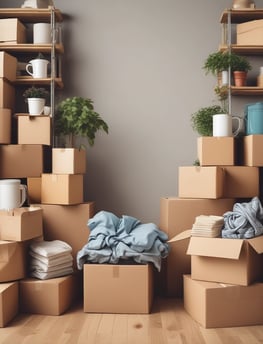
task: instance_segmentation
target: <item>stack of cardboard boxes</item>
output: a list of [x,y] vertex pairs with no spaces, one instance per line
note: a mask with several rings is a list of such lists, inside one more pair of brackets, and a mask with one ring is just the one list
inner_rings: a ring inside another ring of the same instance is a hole
[[228,211],[232,211],[235,202],[249,201],[256,196],[260,197],[260,168],[263,164],[261,149],[263,141],[263,135],[250,135],[242,138],[224,137],[198,137],[197,150],[200,166],[179,166],[178,197],[161,199],[160,227],[167,232],[171,242],[171,253],[168,257],[164,271],[165,289],[166,294],[172,296],[183,296],[185,308],[193,318],[205,327],[224,327],[263,324],[262,299],[263,283],[259,283],[263,277],[263,236],[248,240],[215,238],[191,237],[187,230],[191,229],[196,217],[200,215],[222,215]]

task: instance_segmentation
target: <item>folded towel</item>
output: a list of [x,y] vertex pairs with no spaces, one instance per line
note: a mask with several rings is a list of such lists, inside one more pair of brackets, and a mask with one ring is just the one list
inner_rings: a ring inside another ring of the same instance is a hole
[[51,241],[45,241],[35,242],[30,245],[30,248],[33,252],[48,258],[53,257],[58,257],[65,254],[67,252],[72,252],[72,249],[70,245],[63,241],[59,240],[55,240]]
[[66,268],[58,271],[52,272],[46,272],[32,271],[30,272],[30,276],[33,277],[44,280],[53,278],[60,277],[74,273],[73,272],[73,268]]
[[29,269],[32,271],[45,272],[50,272],[62,270],[65,268],[72,268],[72,261],[66,262],[61,264],[57,264],[52,266],[49,266],[45,264],[39,260],[35,259],[31,259],[29,266]]
[[201,215],[196,217],[195,221],[192,227],[191,234],[192,236],[209,237],[217,237],[221,235],[221,230],[224,224],[224,217],[222,216],[208,215]]
[[35,259],[49,267],[55,266],[59,264],[67,263],[68,262],[72,262],[73,260],[72,254],[71,254],[67,252],[58,256],[52,256],[48,258],[45,257],[34,252],[30,250],[29,251],[29,255]]

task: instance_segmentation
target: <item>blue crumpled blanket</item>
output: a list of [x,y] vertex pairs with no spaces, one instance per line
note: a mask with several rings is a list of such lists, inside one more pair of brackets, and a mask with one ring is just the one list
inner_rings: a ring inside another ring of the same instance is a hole
[[235,203],[233,207],[233,211],[228,211],[223,215],[224,219],[224,225],[222,229],[222,237],[227,238],[235,238],[240,239],[244,238],[247,239],[262,235],[263,235],[263,209],[260,201],[258,197],[254,197],[250,202]]
[[168,237],[165,233],[158,229],[156,225],[152,223],[143,224],[134,217],[124,215],[120,218],[109,212],[103,211],[99,211],[93,218],[89,219],[87,224],[90,230],[89,240],[77,254],[77,266],[79,270],[83,269],[83,264],[88,263],[103,263],[118,264],[120,259],[131,259],[138,263],[145,264],[151,262],[160,272],[161,264],[161,259],[167,257],[169,250],[169,246],[167,242]]

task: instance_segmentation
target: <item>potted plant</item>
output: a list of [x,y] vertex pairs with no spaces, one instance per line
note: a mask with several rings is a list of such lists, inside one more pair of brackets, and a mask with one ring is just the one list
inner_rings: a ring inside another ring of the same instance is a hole
[[213,115],[218,114],[226,113],[226,112],[221,106],[217,105],[212,105],[214,106],[210,106],[201,108],[197,111],[191,115],[191,121],[193,130],[197,132],[200,136],[212,136],[213,134]]
[[69,144],[70,148],[75,146],[75,141],[76,137],[83,137],[87,139],[90,146],[94,145],[96,133],[100,130],[102,130],[108,134],[108,125],[102,118],[94,109],[93,103],[92,99],[75,96],[74,97],[70,97],[63,100],[57,105],[55,113],[54,122],[55,134],[57,137],[61,136],[68,137]]
[[31,115],[39,115],[43,112],[45,104],[49,97],[49,92],[46,88],[33,86],[24,91],[23,96],[25,98],[25,102],[28,103],[28,108],[30,116]]
[[243,56],[238,55],[234,53],[232,53],[231,56],[231,67],[233,74],[234,82],[235,86],[241,87],[246,85],[247,75],[248,71],[252,69],[252,67],[248,60]]

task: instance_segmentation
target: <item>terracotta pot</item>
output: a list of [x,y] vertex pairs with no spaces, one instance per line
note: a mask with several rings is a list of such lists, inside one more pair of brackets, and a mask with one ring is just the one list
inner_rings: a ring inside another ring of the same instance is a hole
[[239,87],[246,86],[247,74],[247,72],[241,71],[234,71],[233,74],[234,78],[234,82],[235,86]]

